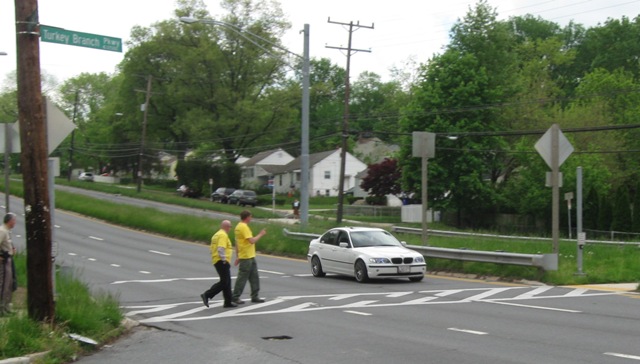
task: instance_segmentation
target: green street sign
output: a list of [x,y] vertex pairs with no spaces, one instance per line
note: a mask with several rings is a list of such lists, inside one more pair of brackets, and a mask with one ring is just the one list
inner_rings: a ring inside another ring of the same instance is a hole
[[63,44],[104,50],[118,52],[122,52],[122,40],[119,38],[67,30],[62,28],[40,25],[40,29],[41,41],[46,42]]

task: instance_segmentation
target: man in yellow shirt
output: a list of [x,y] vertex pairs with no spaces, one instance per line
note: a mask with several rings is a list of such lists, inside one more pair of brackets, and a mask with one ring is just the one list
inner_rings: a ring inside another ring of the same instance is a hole
[[228,234],[231,228],[231,222],[225,219],[221,224],[220,228],[212,237],[210,247],[213,264],[220,278],[218,282],[213,285],[201,295],[202,300],[205,306],[209,308],[209,299],[211,299],[222,290],[224,299],[224,308],[237,307],[232,301],[230,266],[231,257],[233,252],[233,248],[230,240]]
[[250,212],[246,210],[241,212],[240,216],[241,220],[235,228],[236,250],[236,258],[235,265],[239,265],[239,269],[236,280],[234,289],[232,302],[236,304],[243,304],[244,302],[240,297],[248,280],[251,287],[251,302],[258,303],[266,302],[259,295],[259,276],[257,264],[255,260],[256,252],[255,245],[266,232],[264,228],[254,237],[251,230],[248,225],[251,220],[252,216]]

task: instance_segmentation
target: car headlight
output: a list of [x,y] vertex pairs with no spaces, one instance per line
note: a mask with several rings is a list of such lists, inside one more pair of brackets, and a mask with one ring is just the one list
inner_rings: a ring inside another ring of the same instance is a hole
[[369,262],[371,263],[378,264],[389,264],[391,263],[390,259],[386,258],[369,258]]
[[414,258],[414,262],[419,263],[424,263],[425,261],[423,256],[419,256]]

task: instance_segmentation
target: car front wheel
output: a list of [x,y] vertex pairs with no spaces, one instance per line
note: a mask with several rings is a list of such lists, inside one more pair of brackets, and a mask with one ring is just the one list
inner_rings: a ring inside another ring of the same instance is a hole
[[311,268],[313,276],[318,277],[323,277],[326,275],[323,271],[320,260],[317,256],[313,256],[311,260]]
[[359,283],[364,283],[368,281],[369,279],[366,266],[364,262],[360,260],[358,260],[355,265],[354,271],[354,275],[356,279]]

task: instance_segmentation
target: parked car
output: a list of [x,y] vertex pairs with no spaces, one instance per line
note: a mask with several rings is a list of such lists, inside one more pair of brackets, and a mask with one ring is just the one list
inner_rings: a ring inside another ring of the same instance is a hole
[[254,191],[250,190],[236,190],[228,196],[227,204],[235,204],[241,206],[249,205],[253,207],[257,206],[257,195]]
[[79,175],[78,180],[85,181],[93,182],[94,181],[94,177],[93,173],[87,172],[83,172]]
[[211,200],[215,202],[227,203],[228,198],[235,190],[234,188],[218,187],[211,195]]
[[414,282],[422,281],[426,272],[426,262],[423,255],[406,247],[406,243],[398,241],[392,234],[380,228],[360,227],[338,227],[330,230],[310,242],[308,252],[308,260],[310,264],[312,273],[316,277],[324,277],[328,272],[355,277],[357,281],[362,283],[367,281],[371,278],[405,277]]

